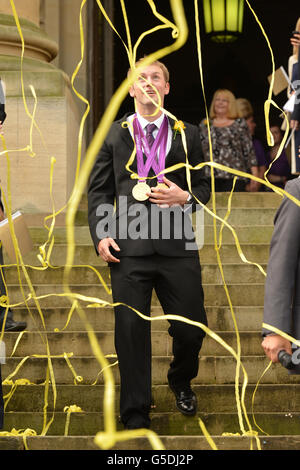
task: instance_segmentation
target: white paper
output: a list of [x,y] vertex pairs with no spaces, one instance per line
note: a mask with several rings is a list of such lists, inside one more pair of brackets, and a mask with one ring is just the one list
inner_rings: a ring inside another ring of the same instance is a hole
[[[13,220],[22,215],[23,214],[19,211],[18,211],[13,214],[12,215],[12,220]],[[8,223],[8,218],[4,219],[4,220],[0,222],[0,227]]]
[[293,85],[290,79],[283,66],[281,66],[280,69],[284,76],[287,82],[292,89],[294,89]]
[[6,350],[5,343],[2,341],[0,341],[0,364],[5,364],[6,362]]
[[287,140],[285,146],[285,148],[287,148],[290,142],[293,135],[294,135],[295,129],[293,128],[290,134],[290,135]]
[[295,101],[296,93],[293,93],[290,98],[286,103],[283,108],[285,112],[286,111],[292,113],[294,110]]

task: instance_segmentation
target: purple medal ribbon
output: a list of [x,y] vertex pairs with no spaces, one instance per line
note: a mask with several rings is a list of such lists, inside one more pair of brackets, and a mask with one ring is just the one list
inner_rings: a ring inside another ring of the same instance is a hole
[[[151,167],[152,167],[156,175],[162,171],[165,167],[166,150],[168,133],[168,121],[165,115],[157,136],[152,146],[151,151],[141,126],[136,115],[135,116],[133,122],[134,137],[136,145],[137,161],[137,167],[139,179],[140,182],[145,180],[149,173]],[[157,177],[159,183],[163,181],[163,173]],[[155,158],[159,147],[160,147],[158,163]],[[144,164],[143,151],[146,157],[146,161]]]

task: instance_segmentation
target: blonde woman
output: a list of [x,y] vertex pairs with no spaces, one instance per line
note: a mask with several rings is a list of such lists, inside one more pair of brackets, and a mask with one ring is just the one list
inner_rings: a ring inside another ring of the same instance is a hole
[[[220,89],[215,92],[213,97],[209,112],[213,157],[214,162],[218,163],[233,169],[248,173],[251,172],[257,177],[257,162],[251,136],[245,119],[239,118],[237,108],[235,96],[228,90],[224,89]],[[218,169],[214,169],[216,191],[230,191],[232,187],[234,174]],[[210,161],[209,150],[208,128],[205,120],[200,123],[200,133],[202,146],[206,161]],[[236,191],[245,191],[248,178],[238,176],[235,188]],[[255,191],[255,187],[250,181],[250,190]]]

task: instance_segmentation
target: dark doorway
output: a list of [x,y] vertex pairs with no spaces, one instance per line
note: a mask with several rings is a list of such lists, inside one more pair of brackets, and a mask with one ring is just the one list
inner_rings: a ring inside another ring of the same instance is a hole
[[[258,129],[258,135],[264,136],[264,102],[268,95],[268,84],[267,77],[272,71],[271,55],[264,37],[251,11],[245,2],[243,36],[235,42],[228,44],[217,44],[208,39],[204,30],[202,0],[199,0],[200,23],[205,91],[208,105],[216,88],[228,88],[238,97],[248,98],[254,107]],[[162,59],[170,71],[171,91],[165,103],[168,110],[175,114],[177,118],[198,124],[205,115],[204,104],[199,71],[196,44],[194,0],[184,0],[184,6],[189,29],[189,38],[182,49]],[[299,9],[295,0],[250,0],[251,5],[262,24],[270,41],[273,50],[276,68],[283,66],[287,72],[288,59],[292,52],[289,38],[299,16]],[[94,68],[90,79],[97,82],[98,94],[103,96],[94,108],[92,129],[95,129],[106,105],[103,95],[103,62],[94,55],[107,53],[107,48],[111,47],[113,54],[111,77],[111,87],[112,93],[121,84],[128,70],[128,61],[125,49],[120,40],[115,34],[108,36],[104,24],[102,15],[96,14],[94,7],[92,20],[95,33],[93,36]],[[142,32],[158,24],[158,20],[154,17],[146,0],[132,1],[126,0],[126,7],[133,44]],[[153,34],[145,39],[139,47],[138,58],[172,43],[171,30],[167,29]],[[116,0],[108,0],[114,26],[126,42],[126,35],[120,2]],[[160,0],[155,3],[159,12],[172,20],[169,0]],[[126,111],[133,109],[132,99],[128,97],[121,106],[117,117],[121,117]],[[281,108],[286,100],[286,90],[273,98]],[[280,121],[279,110],[271,109],[271,121]]]

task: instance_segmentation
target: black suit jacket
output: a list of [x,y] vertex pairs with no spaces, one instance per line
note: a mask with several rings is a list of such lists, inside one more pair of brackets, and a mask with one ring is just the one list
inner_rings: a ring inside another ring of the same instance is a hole
[[[194,256],[198,252],[197,248],[186,250],[186,243],[191,241],[191,225],[189,215],[180,207],[165,209],[160,209],[148,200],[140,203],[132,197],[132,188],[138,181],[130,178],[130,172],[125,168],[134,149],[134,143],[128,128],[123,128],[122,124],[131,113],[114,122],[97,157],[94,167],[91,173],[88,192],[88,216],[91,235],[96,249],[100,240],[105,237],[99,233],[99,226],[103,227],[106,217],[100,209],[104,204],[113,205],[116,200],[114,219],[116,226],[116,232],[106,234],[115,239],[120,248],[120,252],[112,251],[115,257],[130,256],[142,256],[156,253],[168,256]],[[203,161],[199,131],[197,127],[184,122],[189,162],[193,167]],[[203,204],[207,203],[210,197],[210,184],[203,170],[191,171],[191,178],[192,192]],[[171,148],[166,158],[166,168],[178,163],[186,163],[186,158],[180,133],[173,134]],[[167,178],[184,190],[189,190],[186,178],[186,171],[184,167],[170,173],[166,174]],[[126,226],[130,227],[139,225],[146,237],[133,239],[127,236]],[[164,221],[168,229],[170,225],[170,234],[164,235],[161,231]],[[160,212],[159,233],[156,224],[158,220],[155,210]],[[156,186],[157,179],[148,180],[149,186]],[[136,158],[130,169],[137,173]],[[155,230],[153,230],[153,218],[151,226],[151,210],[155,220]],[[195,210],[196,204],[194,199],[192,206]],[[152,169],[148,176],[154,176]],[[175,123],[170,120],[172,128]],[[180,237],[180,224],[182,228]],[[141,211],[135,211],[140,207]]]

